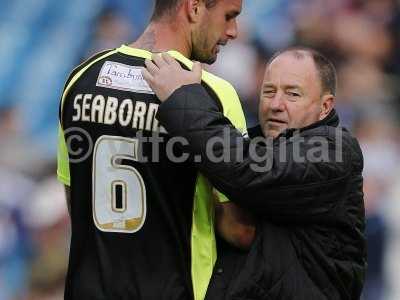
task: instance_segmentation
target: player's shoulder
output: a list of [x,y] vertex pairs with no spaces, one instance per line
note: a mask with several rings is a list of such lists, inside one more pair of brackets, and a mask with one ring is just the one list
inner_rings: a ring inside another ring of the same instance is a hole
[[207,84],[211,85],[216,88],[227,93],[234,95],[238,98],[237,93],[235,89],[232,84],[218,76],[214,74],[207,71],[203,71],[202,78]]
[[[202,81],[213,90],[219,96],[225,95],[230,97],[234,97],[238,98],[236,91],[232,85],[227,81],[207,71],[203,70],[202,77]],[[177,60],[188,68],[191,69],[193,65],[193,62],[184,56],[180,53],[176,51],[172,50],[167,52]]]
[[66,97],[71,89],[77,82],[81,80],[83,75],[89,68],[105,58],[110,57],[112,54],[117,53],[117,49],[108,49],[97,53],[90,57],[74,68],[70,73],[65,82],[60,103],[60,116],[61,116],[63,104],[65,101]]
[[233,109],[241,109],[240,100],[238,95],[235,89],[232,84],[218,76],[207,71],[203,71],[202,77],[202,81],[213,90],[219,99],[223,106],[225,112],[228,108]]
[[83,73],[85,69],[89,68],[90,66],[104,58],[116,53],[116,49],[106,49],[108,50],[101,51],[96,53],[78,65],[72,70],[67,79],[65,83],[64,90],[65,90],[73,79],[80,75],[80,73]]
[[234,126],[242,131],[242,133],[246,132],[246,123],[245,118],[239,97],[235,89],[232,84],[225,80],[207,71],[203,71],[202,80],[214,91],[222,105],[224,115],[229,118]]
[[[212,90],[212,95],[219,104],[221,104],[224,115],[227,116],[236,127],[245,129],[246,127],[245,119],[239,97],[234,87],[227,81],[207,71],[203,70],[202,75],[202,83]],[[182,64],[186,66],[188,69],[192,69],[194,63],[180,53],[176,51],[172,50],[167,52]]]

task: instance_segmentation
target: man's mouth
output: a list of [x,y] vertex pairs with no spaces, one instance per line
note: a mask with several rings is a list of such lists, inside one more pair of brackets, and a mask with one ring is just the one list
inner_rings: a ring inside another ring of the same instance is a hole
[[276,118],[269,118],[268,121],[269,123],[280,124],[280,125],[287,124],[287,122]]

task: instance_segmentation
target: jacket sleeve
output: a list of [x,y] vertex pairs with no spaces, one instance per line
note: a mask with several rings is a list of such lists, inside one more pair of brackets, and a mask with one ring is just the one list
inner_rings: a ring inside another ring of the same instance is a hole
[[[337,149],[335,134],[327,134],[326,130],[332,130],[336,128],[326,126],[311,136],[305,134],[286,139],[277,139],[259,143],[242,136],[223,115],[215,103],[200,85],[189,85],[176,90],[167,101],[160,106],[157,117],[171,135],[179,135],[188,140],[190,152],[197,157],[198,167],[209,179],[216,188],[227,195],[229,199],[259,215],[279,220],[285,219],[304,221],[328,220],[340,203],[336,199],[343,199],[351,169],[349,153],[346,143]],[[323,151],[325,155],[317,155],[318,150]],[[317,143],[322,146],[316,148]]]

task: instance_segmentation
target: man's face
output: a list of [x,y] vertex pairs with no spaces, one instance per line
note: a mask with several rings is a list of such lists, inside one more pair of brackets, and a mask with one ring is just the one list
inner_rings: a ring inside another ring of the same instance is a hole
[[201,20],[192,33],[192,59],[197,60],[204,63],[211,64],[215,62],[221,46],[226,45],[230,39],[235,39],[238,33],[236,17],[240,14],[242,7],[242,0],[216,0],[215,5],[209,8],[204,8]]
[[322,106],[321,105],[321,85],[317,70],[312,58],[306,54],[302,58],[295,57],[293,53],[283,53],[273,60],[266,70],[260,96],[259,115],[259,119],[262,130],[265,136],[276,137],[287,128],[301,128],[312,124],[320,119]]

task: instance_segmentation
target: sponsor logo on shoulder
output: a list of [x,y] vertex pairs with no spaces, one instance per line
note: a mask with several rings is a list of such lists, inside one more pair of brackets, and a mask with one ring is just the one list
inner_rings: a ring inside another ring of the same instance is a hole
[[98,77],[96,85],[100,87],[129,91],[140,93],[155,94],[144,79],[141,72],[142,67],[132,66],[115,62],[110,61],[106,61],[103,66]]
[[109,87],[112,86],[112,81],[113,83],[112,79],[108,76],[99,76],[97,83],[97,85],[101,86],[105,86]]

